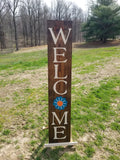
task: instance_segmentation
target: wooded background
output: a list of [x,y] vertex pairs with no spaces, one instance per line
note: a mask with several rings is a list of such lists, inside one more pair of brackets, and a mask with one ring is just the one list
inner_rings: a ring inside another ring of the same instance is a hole
[[47,34],[46,36],[47,24],[47,20],[72,20],[73,22],[73,40],[74,42],[79,41],[83,41],[81,30],[81,24],[85,21],[86,17],[83,13],[82,9],[75,5],[74,3],[68,2],[64,0],[56,0],[52,2],[51,7],[48,7],[46,3],[42,0],[1,0],[0,5],[0,43],[1,49],[9,48],[10,49],[14,49],[18,50],[21,47],[33,46],[42,45],[46,44]]
[[115,39],[120,37],[120,7],[117,2],[117,0],[88,0],[88,9],[85,14],[82,9],[73,3],[69,1],[65,0],[53,0],[50,7],[42,0],[1,0],[0,3],[0,46],[1,50],[8,50],[7,52],[9,53],[15,50],[19,50],[19,48],[24,47],[45,45],[47,42],[47,20],[64,20],[69,21],[69,20],[73,22],[72,26],[73,30],[73,37],[72,42],[83,42],[84,40],[89,41],[101,41],[105,44],[108,39]]

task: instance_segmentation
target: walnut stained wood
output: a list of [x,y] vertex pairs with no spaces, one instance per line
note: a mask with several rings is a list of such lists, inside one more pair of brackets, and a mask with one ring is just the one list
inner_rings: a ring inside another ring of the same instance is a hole
[[[47,23],[48,46],[48,86],[49,106],[49,143],[57,143],[70,142],[71,124],[71,69],[72,49],[72,29],[72,22],[70,21],[56,21],[58,20],[53,21],[49,20]],[[62,110],[56,109],[54,105],[53,104],[54,100],[58,97],[66,98],[67,102],[67,106],[63,109]],[[50,30],[51,29],[52,30],[56,39],[56,45]],[[57,118],[53,116],[53,113],[55,113],[60,121],[61,122],[59,125]],[[62,35],[60,31],[61,29],[64,33],[64,37]],[[55,50],[57,55],[56,58],[56,63],[55,60]],[[55,71],[55,65],[58,65],[58,67]],[[65,118],[67,118],[67,125],[65,122]],[[54,78],[56,73],[58,78]],[[66,39],[66,44],[63,39],[64,38]],[[54,89],[54,88],[54,86],[57,92],[57,94]],[[55,124],[53,126],[53,122],[54,120]],[[65,112],[66,114],[67,112],[66,117],[65,116]],[[68,40],[67,38],[68,35]]]

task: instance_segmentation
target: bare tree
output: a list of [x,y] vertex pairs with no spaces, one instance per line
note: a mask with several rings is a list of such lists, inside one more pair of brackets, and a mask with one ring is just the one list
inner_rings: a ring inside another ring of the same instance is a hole
[[43,8],[43,21],[42,19],[43,25],[42,24],[43,28],[43,39],[45,45],[47,42],[47,19],[50,19],[50,13],[48,8],[47,5],[44,5]]
[[16,20],[17,10],[19,2],[19,0],[8,0],[8,6],[12,14],[13,18],[13,22],[14,28],[15,38],[16,50],[20,49],[18,47],[18,36],[17,27]]
[[51,16],[52,18],[50,19],[65,20],[72,20],[73,22],[73,42],[82,41],[82,39],[81,26],[84,18],[83,14],[82,9],[75,5],[74,3],[68,2],[64,0],[55,0],[54,2],[53,0],[51,7],[52,5],[51,10]]
[[67,2],[64,0],[55,0],[53,1],[51,6],[52,6],[51,10],[52,14],[51,12],[52,18],[52,19],[61,20],[70,20],[71,14],[70,12],[71,10],[72,3],[71,2]]
[[5,9],[6,7],[6,0],[1,0],[0,5],[0,37],[1,49],[6,48],[5,39],[5,34],[3,29],[4,27],[3,28],[3,23],[4,17],[6,13]]
[[[20,49],[17,47],[24,46],[24,47],[29,46],[35,46],[43,44],[46,44],[47,34],[46,35],[47,29],[47,21],[48,19],[57,20],[72,20],[73,22],[73,40],[74,42],[78,41],[82,41],[82,39],[81,26],[85,18],[81,9],[73,3],[63,0],[53,0],[52,3],[51,7],[48,8],[47,4],[44,3],[44,0],[1,0],[0,5],[0,40],[1,48],[9,47],[12,48],[15,43],[16,49],[16,50]],[[19,43],[18,41],[19,38]]]
[[24,47],[28,46],[29,44],[28,40],[29,42],[29,31],[28,27],[29,29],[28,24],[29,20],[28,22],[28,17],[27,13],[26,8],[23,4],[20,9],[20,13],[21,23],[21,32],[23,35],[24,43]]
[[[46,4],[44,4],[42,0],[26,0],[28,1],[24,1],[20,10],[21,20],[23,33],[24,41],[24,45],[25,43],[25,37],[28,36],[30,39],[30,45],[32,46],[41,45],[41,43],[45,43],[46,42],[46,38],[47,20],[49,17],[49,12],[48,8]],[[27,32],[28,34],[26,35],[25,33]]]
[[40,46],[41,42],[41,28],[42,22],[41,24],[42,19],[41,21],[42,11],[42,4],[41,0],[36,0],[31,2],[34,4],[32,5],[33,19],[34,24],[33,22],[34,32],[34,42],[35,46],[39,44]]
[[33,19],[33,11],[32,7],[33,3],[32,0],[27,0],[26,4],[26,8],[28,16],[29,30],[30,37],[31,45],[32,47],[33,45],[33,22],[34,24]]
[[36,12],[37,16],[35,17],[37,17],[38,27],[37,29],[38,33],[38,45],[41,45],[41,26],[42,22],[41,24],[42,19],[41,21],[42,11],[42,1],[40,0],[36,0]]
[[81,29],[83,18],[84,18],[83,15],[82,9],[78,7],[75,5],[73,5],[72,8],[72,14],[73,28],[73,40],[74,42],[81,41],[82,41]]

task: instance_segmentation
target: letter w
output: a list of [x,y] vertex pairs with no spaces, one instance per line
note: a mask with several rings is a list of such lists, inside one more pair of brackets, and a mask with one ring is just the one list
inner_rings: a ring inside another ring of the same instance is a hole
[[54,123],[56,117],[57,122],[58,120],[59,126],[62,122],[64,117],[65,117],[64,122],[64,124],[68,124],[67,121],[67,116],[68,112],[64,112],[64,114],[61,119],[61,120],[58,118],[55,112],[52,112],[53,116],[53,121],[51,125],[55,125],[55,121]]
[[57,38],[55,35],[53,31],[53,28],[47,28],[49,29],[53,39],[54,43],[55,44],[56,44],[59,38],[60,34],[61,34],[64,44],[66,44],[69,37],[70,33],[72,29],[70,27],[69,30],[67,37],[65,39],[65,36],[63,32],[62,28],[60,28],[59,32],[57,36]]

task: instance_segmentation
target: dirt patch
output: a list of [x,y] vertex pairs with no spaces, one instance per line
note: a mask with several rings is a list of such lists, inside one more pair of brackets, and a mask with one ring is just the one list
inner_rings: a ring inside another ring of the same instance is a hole
[[24,134],[26,133],[21,132],[23,133],[19,133],[16,137],[11,138],[11,144],[4,145],[0,150],[0,160],[16,160],[23,159],[23,158],[27,160],[28,159],[29,159],[31,155],[29,151],[29,147],[28,144],[30,140],[30,138],[27,138],[30,136],[24,137]]
[[13,53],[17,54],[20,53],[18,54],[23,53],[32,52],[36,51],[43,50],[47,49],[47,45],[43,45],[39,46],[29,47],[19,48],[19,51],[15,51],[15,49],[13,48],[5,49],[1,51],[0,50],[0,54],[4,54]]
[[20,50],[13,53],[17,53],[15,54],[20,53],[25,53],[32,52],[36,51],[43,50],[47,49],[47,45],[41,45],[43,46],[30,47],[24,48],[20,48]]
[[[120,98],[114,100],[116,101],[110,105],[115,109],[117,113],[120,112],[120,109],[118,112],[119,107],[118,109],[118,105],[120,104]],[[120,87],[119,90],[120,92]]]
[[[22,83],[18,84],[9,85],[11,84],[9,84],[4,87],[1,88],[0,97],[8,97],[10,100],[10,98],[13,93],[13,92],[18,91],[22,89],[24,89],[28,87],[29,88],[38,88],[42,86],[43,84],[47,84],[47,68],[40,68],[42,69],[38,69],[34,71],[25,71],[24,73],[20,73],[13,75],[9,75],[6,79],[6,81],[18,80],[22,80],[21,81],[25,79],[27,79],[27,83],[26,81]],[[0,78],[3,79],[3,78],[4,77]]]
[[0,96],[2,100],[0,102],[0,108],[3,108],[3,105],[5,109],[10,108],[14,106],[14,103],[12,97],[13,97],[13,93],[18,92],[21,90],[28,88],[39,88],[43,86],[44,84],[47,85],[47,68],[44,68],[42,69],[35,70],[35,72],[31,71],[25,71],[24,73],[14,74],[16,75],[11,75],[5,79],[8,80],[21,80],[28,79],[28,80],[22,83],[14,84],[10,85],[9,83],[7,86],[3,87],[0,88]]
[[96,139],[96,135],[93,133],[88,133],[90,134],[87,133],[85,134],[84,135],[84,136],[79,138],[79,140],[78,140],[80,143],[85,142],[86,143],[92,141]]
[[79,87],[83,85],[91,84],[95,84],[93,85],[98,86],[100,81],[104,79],[104,78],[108,78],[116,75],[120,75],[120,68],[117,67],[120,66],[120,60],[116,58],[112,58],[112,60],[108,62],[103,66],[105,67],[99,67],[99,69],[95,72],[94,72],[87,74],[77,74],[78,71],[75,70],[77,69],[73,70],[73,79],[76,78],[78,78],[80,81],[81,82],[74,85],[72,85],[76,87],[80,86]]
[[96,150],[96,151],[93,157],[92,156],[92,160],[104,160],[108,159],[108,158],[110,154],[107,152],[102,148],[103,149]]
[[96,148],[95,151],[96,149],[96,151],[92,159],[93,160],[101,160],[101,159],[105,160],[112,154],[114,153],[110,153],[113,151],[117,153],[119,153],[120,149],[120,136],[118,132],[116,131],[114,131],[109,128],[108,128],[103,132],[102,133],[104,136],[105,137],[103,141],[104,141],[104,147],[103,145],[101,149]]

